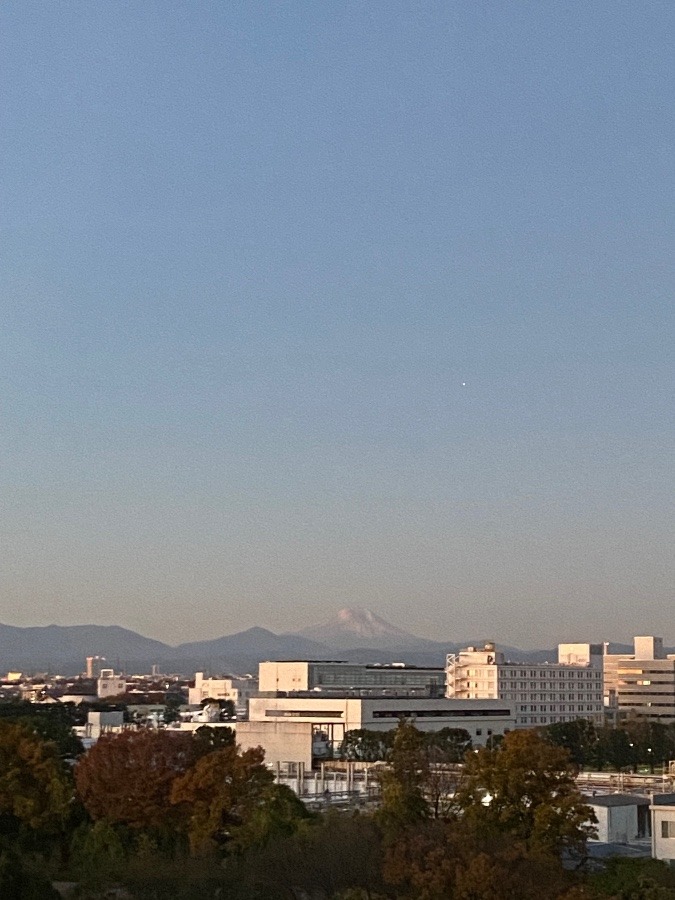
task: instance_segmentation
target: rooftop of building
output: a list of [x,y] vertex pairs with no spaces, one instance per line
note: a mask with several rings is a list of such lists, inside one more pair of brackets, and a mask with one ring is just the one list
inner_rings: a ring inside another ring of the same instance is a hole
[[264,662],[273,663],[281,663],[323,665],[327,664],[331,665],[350,666],[365,669],[387,670],[424,671],[430,671],[442,673],[446,670],[443,666],[420,666],[401,662],[387,663],[372,663],[368,664],[351,662],[344,660],[314,659],[284,659],[280,660],[267,660]]
[[614,793],[616,794],[584,795],[584,801],[590,805],[601,807],[618,807],[638,805],[639,806],[648,806],[650,802],[649,798],[641,795]]

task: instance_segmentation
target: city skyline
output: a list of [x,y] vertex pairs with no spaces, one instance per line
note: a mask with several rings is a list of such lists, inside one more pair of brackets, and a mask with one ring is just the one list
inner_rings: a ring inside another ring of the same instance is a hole
[[675,11],[669,2],[576,5],[392,3],[384,10],[358,4],[88,4],[75,7],[11,0],[0,8],[2,105],[0,406],[0,622],[12,625],[118,624],[173,644],[261,625],[279,633],[322,622],[342,606],[366,607],[421,637],[463,640],[478,634],[513,646],[546,646],[581,635],[625,641],[646,629],[675,644],[670,625],[674,584],[673,431],[673,199],[675,192],[672,41]]

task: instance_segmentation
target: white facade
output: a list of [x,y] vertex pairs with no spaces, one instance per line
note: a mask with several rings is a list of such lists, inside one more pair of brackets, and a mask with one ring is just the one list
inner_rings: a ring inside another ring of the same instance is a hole
[[675,657],[665,655],[662,639],[654,636],[639,636],[634,639],[635,654],[628,655],[614,654],[606,656],[605,683],[606,702],[619,713],[635,715],[647,720],[669,724],[675,721]]
[[436,731],[447,727],[467,730],[474,745],[484,745],[491,736],[502,735],[514,728],[515,719],[511,705],[507,702],[484,700],[464,700],[400,697],[329,697],[317,696],[257,697],[250,700],[249,717],[250,722],[267,722],[312,723],[316,744],[324,742],[327,748],[336,749],[343,740],[346,732],[361,729],[386,731],[396,728],[401,719],[411,720],[420,731]]
[[603,688],[602,649],[600,645],[561,644],[559,657],[587,660],[581,664],[515,663],[508,662],[494,644],[488,643],[481,649],[470,647],[447,657],[447,696],[459,699],[498,699],[514,705],[517,728],[529,728],[584,718],[600,724],[603,720]]
[[652,857],[671,864],[675,863],[675,794],[653,795],[650,809],[652,829]]
[[231,700],[234,704],[237,716],[244,719],[248,714],[249,699],[257,693],[257,681],[253,678],[242,678],[230,677],[218,679],[214,678],[204,678],[204,672],[196,672],[195,677],[195,686],[190,688],[188,694],[188,702],[190,706],[200,706],[205,699],[224,700]]
[[356,664],[339,661],[268,661],[259,663],[259,692],[269,694],[310,691],[336,695],[358,692],[362,696],[369,694],[398,696],[441,697],[445,696],[445,670],[441,667],[422,667],[396,663],[387,665],[373,664]]
[[648,801],[638,797],[622,794],[609,794],[592,797],[584,797],[584,802],[593,809],[597,819],[597,835],[593,840],[603,843],[616,843],[627,844],[639,839],[638,807],[643,803],[648,805]]
[[97,698],[107,698],[121,695],[126,692],[126,680],[124,676],[116,675],[112,669],[102,669],[99,677],[97,680]]

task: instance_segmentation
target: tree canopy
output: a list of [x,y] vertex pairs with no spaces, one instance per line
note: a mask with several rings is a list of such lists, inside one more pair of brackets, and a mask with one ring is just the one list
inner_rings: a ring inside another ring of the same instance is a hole
[[115,734],[104,734],[85,756],[78,761],[75,770],[75,779],[79,795],[87,811],[94,820],[105,818],[110,822],[124,823],[132,827],[156,826],[164,823],[171,814],[169,799],[174,779],[185,772],[194,761],[196,748],[193,736],[146,729],[125,731]]
[[10,817],[16,821],[33,829],[58,827],[66,816],[72,795],[72,785],[55,744],[43,739],[27,726],[13,722],[1,721],[0,726],[0,813]]
[[552,744],[533,731],[515,731],[508,734],[498,749],[482,749],[468,755],[455,801],[466,822],[474,826],[506,833],[530,846],[556,854],[565,849],[584,854],[587,839],[593,835],[594,813],[584,802],[576,787],[575,770],[567,751]]

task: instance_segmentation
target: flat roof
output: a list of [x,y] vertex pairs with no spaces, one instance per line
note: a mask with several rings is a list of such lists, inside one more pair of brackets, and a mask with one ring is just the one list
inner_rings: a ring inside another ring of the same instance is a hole
[[603,807],[616,807],[637,805],[642,806],[648,806],[650,802],[649,798],[641,795],[621,794],[605,794],[592,796],[585,794],[584,799],[588,805]]
[[286,663],[325,664],[347,666],[353,666],[367,669],[388,670],[396,671],[401,670],[407,671],[412,670],[445,672],[445,667],[441,666],[421,666],[403,663],[373,663],[367,664],[342,660],[298,659],[280,659],[278,660],[266,660],[263,662],[276,663]]

